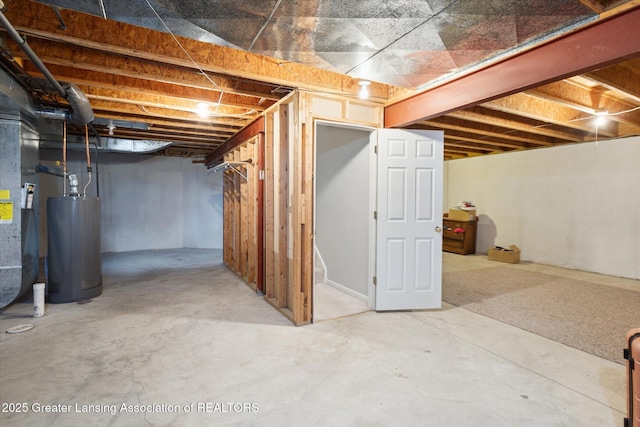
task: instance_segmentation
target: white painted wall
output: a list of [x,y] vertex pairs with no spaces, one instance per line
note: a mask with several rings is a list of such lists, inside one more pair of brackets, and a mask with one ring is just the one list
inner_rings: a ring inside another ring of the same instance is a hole
[[480,216],[477,251],[483,253],[496,244],[501,246],[518,245],[522,251],[521,259],[535,262],[629,278],[640,279],[640,137],[579,144],[450,161],[445,162],[445,211],[464,199],[474,201]]
[[[145,155],[101,153],[99,157],[100,191],[102,218],[102,252],[109,252],[190,247],[195,248],[222,248],[222,174],[207,175],[205,167],[201,164],[193,164],[191,159]],[[41,195],[42,205],[46,205],[46,197],[62,195],[62,179],[47,175],[41,175]],[[82,189],[87,181],[86,160],[82,152],[68,151],[68,167],[79,175]],[[54,167],[56,160],[62,160],[61,150],[41,150],[41,162]],[[41,214],[41,254],[46,253],[46,208]],[[90,185],[87,194],[95,196],[95,185]]]
[[316,165],[316,244],[327,267],[328,279],[363,296],[368,296],[369,225],[370,213],[369,203],[370,191],[369,175],[370,167],[369,140],[370,132],[322,125],[317,128],[316,144],[317,148]]

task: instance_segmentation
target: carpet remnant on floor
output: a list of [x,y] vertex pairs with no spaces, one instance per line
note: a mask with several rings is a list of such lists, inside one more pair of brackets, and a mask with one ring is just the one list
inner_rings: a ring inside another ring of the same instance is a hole
[[640,326],[640,291],[630,290],[536,272],[527,271],[504,266],[443,273],[443,301],[503,322],[575,348],[624,365],[622,350],[626,334],[629,329]]

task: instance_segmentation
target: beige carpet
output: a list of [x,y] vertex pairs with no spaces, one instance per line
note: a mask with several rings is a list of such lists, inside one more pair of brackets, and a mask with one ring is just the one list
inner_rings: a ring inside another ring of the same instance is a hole
[[506,323],[609,360],[623,364],[622,351],[627,330],[640,326],[640,291],[629,290],[535,272],[526,271],[503,266],[464,271],[443,273],[443,301]]

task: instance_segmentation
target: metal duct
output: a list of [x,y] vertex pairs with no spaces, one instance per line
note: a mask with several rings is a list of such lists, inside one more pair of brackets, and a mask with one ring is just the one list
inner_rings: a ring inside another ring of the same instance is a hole
[[[76,86],[72,84],[66,84],[63,86],[59,83],[23,38],[19,34],[8,20],[2,11],[0,11],[0,22],[7,30],[12,39],[17,43],[33,63],[43,74],[54,87],[59,94],[69,102],[72,111],[65,113],[64,119],[73,124],[82,126],[92,121],[94,117],[93,111],[87,98],[83,92]],[[48,118],[59,118],[56,116],[52,116]]]
[[69,180],[70,188],[70,196],[76,196],[79,194],[78,189],[78,185],[79,181],[77,177],[77,174],[71,171],[64,172],[63,169],[57,168],[51,168],[41,163],[36,166],[36,172],[40,173],[44,173],[64,178]]
[[[37,195],[39,180],[35,170],[39,155],[38,148],[38,132],[21,113],[20,106],[0,93],[0,168],[0,190],[0,203],[3,208],[0,218],[0,278],[0,309],[31,289],[32,284],[37,280],[39,271],[39,238],[38,233],[39,199]],[[33,197],[31,206],[23,196],[31,189]]]
[[[170,142],[151,140],[137,140],[116,138],[104,137],[100,137],[100,144],[95,137],[90,137],[89,142],[94,145],[101,152],[108,152],[131,153],[141,154],[152,153],[172,145]],[[62,149],[62,144],[59,135],[41,134],[40,145],[41,148],[45,148]],[[84,138],[73,135],[68,136],[67,148],[71,150],[85,150]]]
[[66,83],[64,87],[66,95],[65,98],[69,103],[72,109],[66,113],[65,118],[68,123],[82,126],[91,122],[94,118],[94,114],[89,101],[85,94],[74,84]]
[[66,121],[69,123],[81,126],[92,122],[94,118],[94,114],[89,101],[85,94],[74,84],[65,83],[64,88],[67,95],[65,97],[71,106],[70,110],[42,107],[34,112],[39,118],[53,120]]

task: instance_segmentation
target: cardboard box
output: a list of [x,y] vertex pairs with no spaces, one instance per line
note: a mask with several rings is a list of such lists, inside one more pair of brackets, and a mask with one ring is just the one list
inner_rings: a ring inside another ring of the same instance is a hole
[[474,221],[476,217],[476,210],[449,209],[448,219],[458,221]]
[[521,251],[516,245],[512,245],[507,249],[500,249],[497,247],[489,249],[488,254],[488,259],[490,260],[508,263],[515,264],[520,263],[520,255]]

